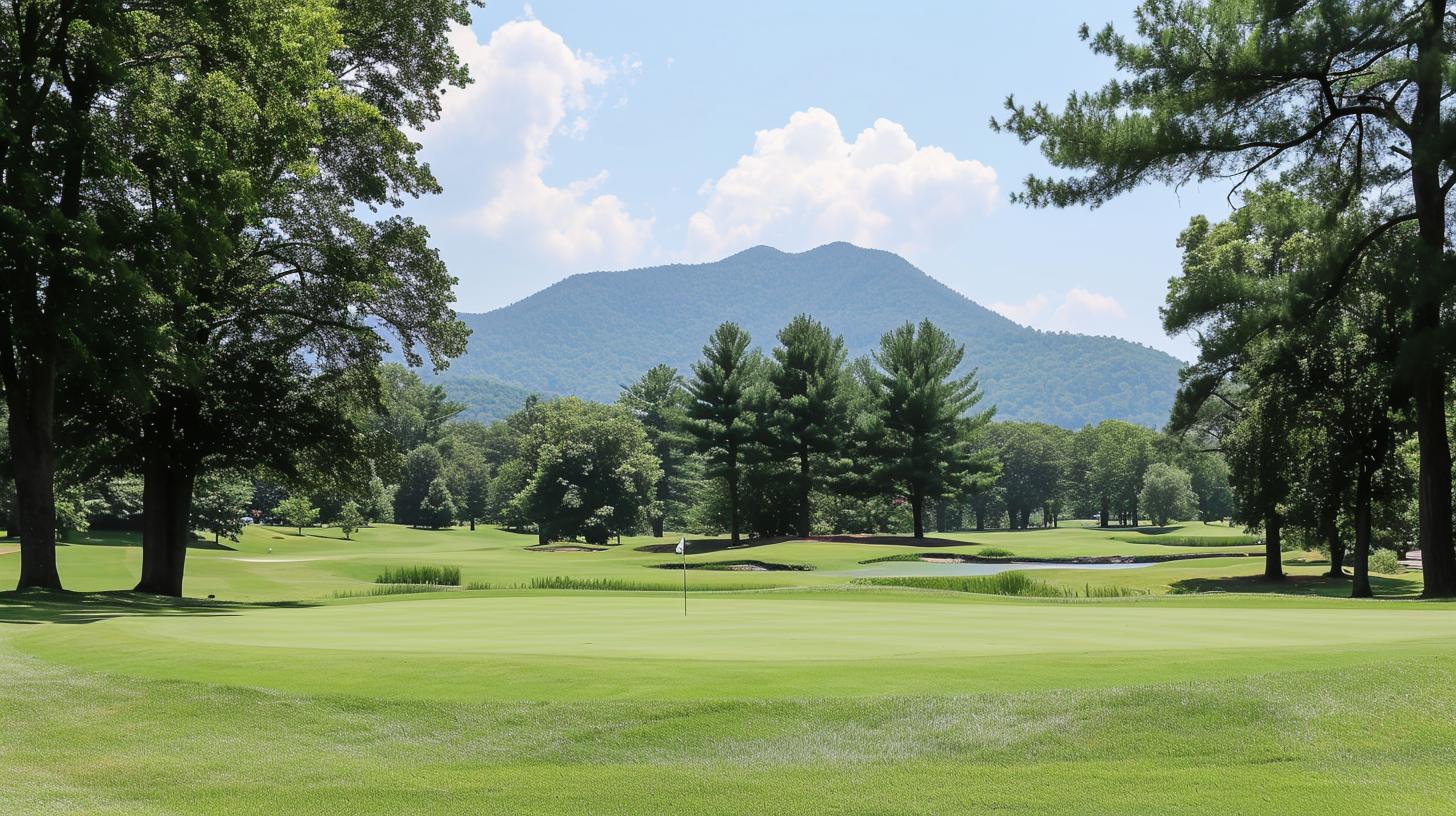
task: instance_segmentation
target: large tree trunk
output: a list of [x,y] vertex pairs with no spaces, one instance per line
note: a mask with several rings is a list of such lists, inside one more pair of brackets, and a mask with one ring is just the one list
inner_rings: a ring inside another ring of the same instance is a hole
[[1101,511],[1099,519],[1099,527],[1105,528],[1109,526],[1110,520],[1110,505],[1107,496],[1103,495],[1101,498]]
[[54,407],[56,368],[53,358],[22,366],[13,359],[12,344],[6,343],[4,382],[9,413],[8,424],[16,486],[15,520],[20,539],[20,568],[17,589],[33,588],[62,589],[56,561],[55,513]]
[[1351,596],[1357,598],[1373,596],[1369,579],[1368,566],[1371,539],[1372,513],[1372,475],[1369,467],[1362,463],[1358,468],[1355,507],[1355,544],[1352,556],[1353,564],[1353,576]]
[[1131,519],[1131,524],[1134,528],[1138,526],[1138,507],[1137,500],[1134,499],[1131,506],[1131,511],[1130,515]]
[[659,515],[653,517],[651,520],[652,535],[656,538],[662,538],[664,534],[664,518]]
[[979,507],[974,509],[976,520],[975,524],[977,531],[984,531],[985,527],[985,510]]
[[1418,344],[1411,372],[1419,447],[1419,538],[1423,559],[1424,597],[1456,597],[1456,552],[1453,548],[1451,520],[1451,458],[1445,418],[1446,372],[1440,361],[1441,314],[1446,287],[1446,194],[1439,173],[1445,152],[1441,105],[1445,91],[1444,62],[1447,57],[1444,31],[1447,3],[1443,0],[1427,2],[1421,36],[1417,46],[1416,97],[1411,119],[1412,141],[1412,190],[1422,249],[1417,261],[1419,272],[1412,315],[1412,342]]
[[151,449],[144,464],[142,560],[141,577],[135,591],[178,597],[182,594],[187,547],[191,540],[190,515],[195,474],[173,462],[168,456],[164,445]]
[[947,531],[947,503],[944,499],[937,501],[935,509],[936,523],[937,532],[943,533]]
[[1270,512],[1266,520],[1266,559],[1264,575],[1265,580],[1283,580],[1285,576],[1282,567],[1282,545],[1281,536],[1282,520],[1277,510]]

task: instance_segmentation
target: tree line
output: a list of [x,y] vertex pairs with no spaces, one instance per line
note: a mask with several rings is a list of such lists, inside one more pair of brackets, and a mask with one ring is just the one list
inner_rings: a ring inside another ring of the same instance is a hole
[[459,420],[463,406],[400,365],[381,366],[382,410],[356,420],[379,440],[380,455],[356,465],[371,477],[356,493],[340,494],[326,485],[299,484],[285,501],[284,487],[260,483],[251,504],[270,520],[305,528],[318,519],[351,530],[364,523],[387,520],[429,529],[482,521],[536,534],[541,542],[569,539],[604,545],[619,535],[674,530],[759,536],[938,531],[1057,525],[1064,513],[1098,517],[1104,526],[1228,516],[1232,508],[1223,458],[1146,427],[1113,420],[1075,431],[1038,423],[997,422],[979,404],[974,374],[960,374],[964,350],[928,321],[885,334],[878,351],[864,360],[848,361],[840,338],[810,316],[799,316],[780,332],[766,354],[735,324],[722,324],[708,340],[699,362],[686,374],[658,364],[624,388],[615,404],[531,398],[507,419],[488,424]]

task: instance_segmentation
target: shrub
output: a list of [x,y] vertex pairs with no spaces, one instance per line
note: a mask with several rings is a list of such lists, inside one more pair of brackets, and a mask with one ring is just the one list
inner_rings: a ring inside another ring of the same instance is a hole
[[1369,572],[1390,575],[1402,572],[1396,552],[1385,549],[1376,549],[1371,552],[1369,558]]
[[460,568],[456,566],[417,565],[404,567],[386,567],[374,581],[379,584],[394,584],[456,586],[460,586]]
[[988,546],[980,549],[977,553],[978,557],[991,558],[1009,558],[1015,556],[1011,551],[1001,548]]

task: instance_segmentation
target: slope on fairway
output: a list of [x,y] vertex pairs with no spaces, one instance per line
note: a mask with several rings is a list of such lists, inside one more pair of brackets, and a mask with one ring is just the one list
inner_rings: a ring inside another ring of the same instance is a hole
[[1405,650],[1456,645],[1456,618],[1444,607],[1379,608],[1358,604],[1327,608],[1269,605],[1207,607],[1175,602],[1103,603],[986,602],[910,591],[695,596],[684,618],[679,597],[621,594],[500,594],[331,605],[307,609],[246,609],[237,614],[127,617],[68,627],[47,626],[16,639],[19,648],[48,660],[142,676],[239,684],[310,693],[351,693],[386,697],[460,699],[725,698],[961,692],[1097,686],[1251,674],[1278,669],[1389,659]]

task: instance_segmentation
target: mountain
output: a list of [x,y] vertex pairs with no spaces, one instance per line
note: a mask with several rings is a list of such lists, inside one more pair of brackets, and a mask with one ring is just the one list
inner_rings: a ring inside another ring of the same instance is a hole
[[774,344],[776,332],[798,313],[806,312],[843,335],[852,357],[870,352],[886,330],[927,317],[966,345],[966,366],[977,368],[986,404],[997,405],[999,419],[1039,420],[1071,428],[1113,417],[1155,427],[1165,423],[1178,382],[1179,360],[1162,352],[1117,338],[1046,332],[1021,326],[969,300],[892,253],[837,243],[793,255],[762,245],[712,263],[577,274],[509,306],[490,312],[458,315],[473,331],[468,352],[440,377],[454,398],[465,402],[485,377],[526,390],[609,401],[653,364],[665,362],[687,372],[713,328],[725,320],[737,321],[765,350]]

